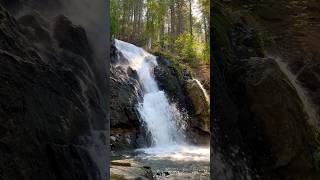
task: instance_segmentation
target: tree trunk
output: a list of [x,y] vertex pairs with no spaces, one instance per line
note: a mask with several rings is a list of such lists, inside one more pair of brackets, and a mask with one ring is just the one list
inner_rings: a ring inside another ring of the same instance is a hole
[[134,16],[133,18],[133,22],[132,29],[133,27],[132,34],[132,36],[131,34],[133,42],[136,43],[137,39],[138,24],[138,20],[139,6],[139,1],[135,1],[134,3],[133,16]]
[[173,46],[172,46],[176,37],[176,21],[175,6],[175,0],[172,0],[170,4],[170,49],[171,49],[173,53],[174,49],[173,51]]
[[163,50],[164,48],[164,40],[163,42],[164,37],[164,33],[165,27],[164,26],[164,22],[161,22],[160,28],[159,39],[160,45],[160,49]]
[[[137,36],[140,37],[142,29],[143,24],[142,23],[143,7],[143,0],[139,0],[138,3],[138,20],[137,24],[138,22],[137,28],[137,32],[138,32]],[[138,42],[140,40],[139,38]]]
[[177,14],[178,18],[177,16],[178,23],[176,24],[177,26],[176,31],[176,35],[178,35],[182,33],[183,31],[183,24],[182,9],[182,0],[178,0],[177,3]]
[[192,0],[189,0],[189,16],[190,30],[190,35],[193,36],[192,28],[193,24],[192,19]]
[[209,40],[209,39],[208,36],[209,38],[208,31],[208,22],[205,16],[203,16],[204,29],[205,33],[205,43],[207,44]]

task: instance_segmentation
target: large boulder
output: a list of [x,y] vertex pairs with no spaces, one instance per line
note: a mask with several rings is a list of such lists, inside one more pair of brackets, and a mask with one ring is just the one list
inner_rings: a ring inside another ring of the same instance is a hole
[[187,90],[188,96],[191,100],[191,102],[194,108],[195,114],[198,118],[196,119],[191,119],[191,123],[193,127],[196,127],[208,133],[210,133],[210,105],[209,98],[205,90],[202,86],[198,80],[192,79],[194,80],[188,80],[186,84],[186,88]]
[[185,82],[189,79],[191,79],[191,75],[187,70],[186,68],[181,67],[177,64],[174,63],[170,60],[164,58],[160,56],[157,57],[158,66],[156,66],[154,70],[155,78],[157,81],[160,89],[164,90],[168,96],[170,101],[177,104],[180,109],[191,110],[192,106],[190,105],[188,97],[186,95],[186,89],[184,88]]
[[[317,130],[312,121],[305,106],[294,85],[278,65],[277,61],[271,58],[250,58],[239,65],[234,67],[233,72],[233,76],[238,78],[238,83],[234,88],[243,87],[244,102],[240,102],[243,106],[240,110],[242,118],[239,123],[242,123],[242,137],[253,144],[253,148],[262,144],[266,149],[263,154],[272,160],[265,168],[269,168],[280,173],[283,177],[291,179],[300,179],[304,177],[313,178],[319,177],[313,171],[313,155],[319,146],[319,138]],[[253,157],[260,162],[267,157]],[[280,170],[285,167],[286,170]],[[260,163],[254,163],[260,165]]]
[[171,103],[176,103],[180,111],[184,113],[185,119],[186,119],[187,129],[186,133],[188,141],[195,144],[199,144],[203,145],[208,144],[210,134],[209,130],[210,126],[209,117],[210,112],[209,107],[209,97],[206,97],[205,91],[202,87],[199,81],[193,79],[191,71],[187,67],[168,59],[163,58],[160,53],[157,59],[158,65],[154,71],[156,81],[157,80],[160,89],[166,92]]

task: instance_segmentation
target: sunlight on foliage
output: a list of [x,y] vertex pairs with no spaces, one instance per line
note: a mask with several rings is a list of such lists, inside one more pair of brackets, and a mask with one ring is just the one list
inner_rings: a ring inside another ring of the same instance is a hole
[[[162,54],[170,54],[171,60],[176,60],[182,63],[186,63],[193,66],[203,63],[209,63],[209,56],[210,52],[209,45],[209,0],[125,0],[110,0],[111,18],[111,29],[112,37],[140,46],[151,52],[162,52]],[[197,15],[193,8],[197,7]]]
[[202,42],[198,41],[192,36],[188,33],[184,33],[184,34],[179,35],[174,44],[175,46],[175,51],[177,55],[177,59],[178,59],[190,64],[194,64],[196,62],[195,61],[199,60],[207,62],[209,61],[209,55],[210,53],[209,46]]

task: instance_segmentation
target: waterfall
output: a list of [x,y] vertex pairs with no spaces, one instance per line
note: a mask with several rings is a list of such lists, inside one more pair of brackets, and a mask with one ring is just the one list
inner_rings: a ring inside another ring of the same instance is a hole
[[194,79],[194,80],[198,85],[201,89],[204,95],[207,102],[210,102],[210,98],[207,92],[201,83],[198,79]]
[[318,121],[319,117],[316,110],[315,106],[310,99],[310,98],[305,89],[300,85],[296,75],[295,75],[289,70],[288,65],[283,62],[279,57],[271,56],[273,55],[267,55],[271,58],[274,59],[277,64],[278,65],[280,70],[284,73],[290,82],[293,86],[297,93],[297,94],[302,102],[304,107],[305,112],[308,114],[310,121],[314,126],[319,127],[319,125],[320,125]]
[[183,138],[181,133],[179,133],[179,129],[177,125],[177,122],[181,121],[183,117],[179,111],[174,104],[170,104],[165,93],[162,91],[160,91],[156,81],[155,80],[153,72],[154,67],[158,65],[157,64],[156,57],[150,54],[141,48],[125,42],[119,40],[115,40],[115,44],[117,48],[129,62],[129,66],[133,69],[136,70],[139,78],[139,82],[141,85],[143,93],[143,100],[138,105],[138,110],[143,121],[145,122],[147,130],[149,131],[152,137],[152,142],[154,147],[164,147],[177,144],[183,144]]
[[[179,161],[185,161],[194,162],[199,161],[208,163],[210,160],[210,147],[204,147],[192,146],[185,142],[184,135],[185,132],[184,118],[183,114],[178,110],[175,104],[169,103],[165,92],[160,90],[154,76],[153,70],[157,65],[156,57],[141,48],[126,42],[115,40],[115,46],[129,62],[121,64],[122,68],[128,66],[137,72],[139,80],[143,93],[143,97],[137,106],[142,120],[146,126],[146,129],[150,132],[152,139],[152,147],[148,148],[139,149],[136,151],[143,151],[141,158],[154,160],[157,159],[161,159]],[[206,98],[209,98],[206,93]]]

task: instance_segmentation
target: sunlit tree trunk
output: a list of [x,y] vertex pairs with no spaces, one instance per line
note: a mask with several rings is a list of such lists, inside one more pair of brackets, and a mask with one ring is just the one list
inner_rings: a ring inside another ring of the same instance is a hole
[[208,26],[208,22],[205,16],[203,16],[204,29],[205,35],[205,43],[207,44],[209,41]]

